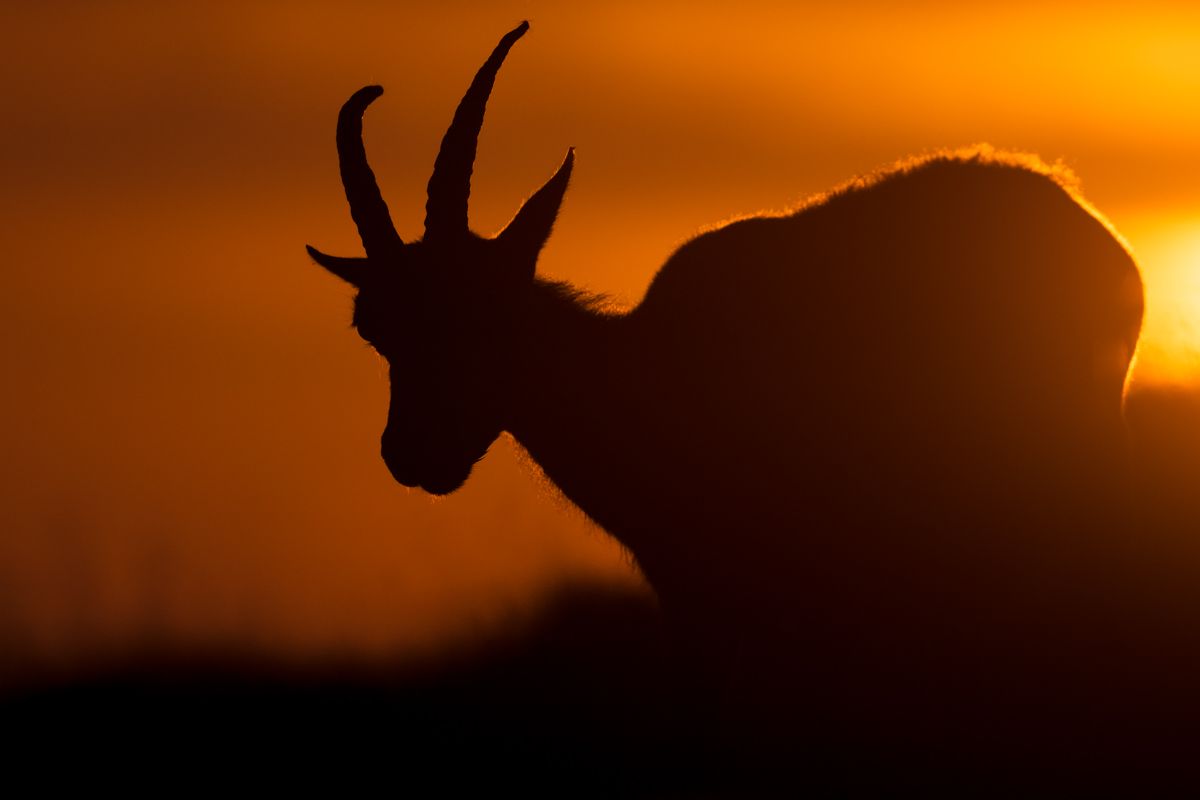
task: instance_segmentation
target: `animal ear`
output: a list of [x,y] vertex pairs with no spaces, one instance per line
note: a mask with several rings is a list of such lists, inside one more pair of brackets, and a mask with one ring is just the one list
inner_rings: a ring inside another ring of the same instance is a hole
[[574,150],[570,147],[564,161],[553,177],[525,202],[513,219],[496,238],[513,256],[522,262],[534,267],[538,255],[550,235],[568,184],[574,161]]
[[334,256],[323,253],[312,246],[306,245],[306,249],[310,257],[318,264],[336,276],[358,288],[362,287],[368,280],[372,268],[368,258],[356,257],[351,258]]

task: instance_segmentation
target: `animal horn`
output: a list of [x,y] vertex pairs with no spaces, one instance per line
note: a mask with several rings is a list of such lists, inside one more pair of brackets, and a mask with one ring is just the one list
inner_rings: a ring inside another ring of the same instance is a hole
[[455,238],[466,234],[468,230],[468,218],[467,213],[470,184],[478,137],[482,125],[485,107],[497,73],[511,47],[530,27],[524,20],[519,26],[504,36],[476,75],[456,110],[453,120],[443,139],[428,186],[425,226],[426,238]]
[[352,215],[364,247],[370,258],[385,259],[398,253],[403,245],[392,223],[387,206],[381,195],[374,175],[367,161],[362,138],[362,116],[368,105],[384,92],[381,86],[366,86],[354,93],[341,108],[338,119],[336,137],[341,177]]

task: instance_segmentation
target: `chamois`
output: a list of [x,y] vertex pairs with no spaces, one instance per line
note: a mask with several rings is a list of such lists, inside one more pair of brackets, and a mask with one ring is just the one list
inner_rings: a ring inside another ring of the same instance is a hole
[[1133,541],[1122,408],[1126,376],[1141,328],[1142,287],[1137,266],[1112,230],[1078,195],[1067,172],[1028,156],[978,149],[914,159],[844,186],[788,213],[740,219],[685,242],[665,263],[634,310],[617,314],[572,287],[534,274],[573,170],[574,151],[497,236],[484,239],[467,227],[470,179],[486,103],[502,61],[529,26],[525,22],[503,37],[468,89],[443,140],[430,178],[423,240],[401,242],[365,157],[360,119],[382,88],[359,89],[340,110],[336,137],[342,181],[367,257],[341,258],[307,248],[314,261],[357,288],[353,325],[390,365],[391,399],[381,457],[398,483],[440,495],[456,490],[501,432],[509,432],[567,498],[630,550],[656,591],[679,642],[680,662],[734,735],[807,752],[814,763],[849,751],[881,761],[954,755],[958,764],[1079,764],[1103,746],[1119,741],[1131,765],[1151,764],[1173,739],[1130,755],[1122,724],[1161,715],[1183,698],[1150,691],[1194,654],[1161,623],[1191,594]]

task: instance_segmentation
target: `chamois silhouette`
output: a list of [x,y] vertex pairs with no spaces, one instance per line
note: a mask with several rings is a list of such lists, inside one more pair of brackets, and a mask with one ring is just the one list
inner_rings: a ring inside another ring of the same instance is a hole
[[361,143],[361,117],[382,88],[363,87],[340,110],[336,135],[342,181],[367,257],[342,259],[307,248],[314,261],[357,288],[353,325],[389,361],[392,392],[381,456],[398,483],[440,495],[456,490],[501,432],[510,432],[564,495],[630,550],[657,592],[680,649],[680,684],[695,688],[694,716],[711,719],[746,753],[800,758],[837,776],[847,762],[891,777],[935,760],[937,773],[1060,768],[1077,777],[1097,752],[1118,752],[1131,771],[1163,763],[1179,739],[1154,732],[1129,747],[1129,723],[1162,733],[1177,704],[1196,711],[1194,689],[1180,696],[1180,664],[1195,665],[1186,608],[1188,570],[1146,554],[1136,537],[1122,409],[1125,381],[1142,320],[1142,288],[1136,264],[1110,228],[1079,196],[1068,173],[1029,156],[977,149],[916,159],[844,186],[785,214],[744,218],[693,238],[669,257],[636,309],[619,314],[573,286],[536,277],[535,264],[557,215],[572,169],[574,151],[495,238],[482,238],[467,227],[470,178],[485,106],[502,61],[528,24],[505,35],[475,77],[444,136],[428,188],[424,239],[405,244],[395,232]]

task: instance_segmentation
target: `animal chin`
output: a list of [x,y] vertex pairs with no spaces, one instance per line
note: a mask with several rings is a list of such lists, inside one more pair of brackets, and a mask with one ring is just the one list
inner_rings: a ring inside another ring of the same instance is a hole
[[460,476],[439,476],[436,478],[427,479],[420,482],[420,488],[432,495],[439,496],[447,495],[455,491],[463,485],[470,472],[459,477]]
[[385,458],[384,460],[393,478],[402,485],[409,488],[420,488],[433,495],[441,496],[451,493],[463,485],[470,473],[469,467],[465,470],[440,469],[436,470],[419,470],[407,467]]

